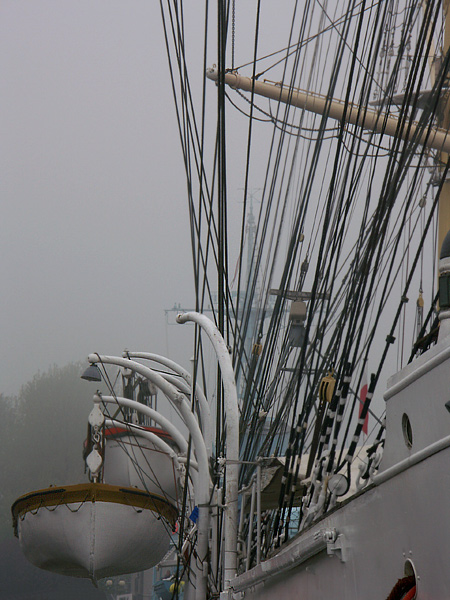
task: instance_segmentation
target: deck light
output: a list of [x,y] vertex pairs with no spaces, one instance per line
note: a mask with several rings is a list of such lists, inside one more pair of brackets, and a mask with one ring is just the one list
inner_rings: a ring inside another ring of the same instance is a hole
[[90,364],[86,369],[81,376],[81,378],[87,381],[91,381],[100,382],[102,379],[100,371],[97,365],[95,364]]

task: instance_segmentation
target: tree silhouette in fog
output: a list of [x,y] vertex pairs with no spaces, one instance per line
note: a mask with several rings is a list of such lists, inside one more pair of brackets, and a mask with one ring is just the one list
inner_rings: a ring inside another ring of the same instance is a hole
[[39,373],[29,382],[22,387],[17,397],[0,396],[0,427],[2,443],[0,447],[1,480],[0,491],[0,539],[12,536],[10,509],[11,505],[20,495],[52,485],[75,484],[86,480],[82,455],[82,447],[87,428],[87,419],[92,406],[92,397],[98,385],[81,380],[80,376],[85,366],[80,363],[73,363],[61,368],[54,366],[44,373]]

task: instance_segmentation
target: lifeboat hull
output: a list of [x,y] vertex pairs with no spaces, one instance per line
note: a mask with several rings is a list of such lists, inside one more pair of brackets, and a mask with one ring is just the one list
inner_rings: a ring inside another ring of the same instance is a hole
[[[174,504],[178,503],[177,482],[177,474],[171,457],[158,449],[148,440],[138,434],[129,434],[126,430],[117,428],[106,429],[105,442],[105,453],[103,469],[103,482],[115,485],[140,488],[156,494],[162,495],[170,502]],[[154,428],[147,428],[158,435],[168,443],[170,442],[170,437],[165,431]]]
[[87,484],[60,488],[50,488],[29,494],[18,499],[12,507],[15,530],[25,557],[37,567],[60,574],[96,580],[109,576],[120,575],[143,570],[156,566],[169,549],[171,532],[177,515],[176,509],[162,497],[136,490],[101,484]]

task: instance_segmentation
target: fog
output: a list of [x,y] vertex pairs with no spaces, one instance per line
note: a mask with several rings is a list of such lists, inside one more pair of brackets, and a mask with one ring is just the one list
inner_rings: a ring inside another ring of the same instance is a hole
[[[0,222],[1,331],[0,392],[12,395],[37,372],[83,359],[92,351],[116,355],[124,349],[147,350],[167,355],[186,366],[192,353],[193,327],[174,325],[174,312],[165,314],[175,304],[192,308],[194,296],[186,182],[169,73],[159,2],[107,0],[41,0],[34,2],[7,0],[0,5],[0,75],[3,86],[1,120],[1,180],[2,218]],[[187,47],[192,91],[201,98],[203,79],[203,3],[198,2],[198,11],[191,6],[187,18]],[[230,222],[240,225],[246,150],[243,144],[240,154],[233,150],[228,157],[228,195]],[[285,44],[290,26],[274,5],[264,6],[266,28],[261,26],[260,45],[267,53]],[[253,6],[236,6],[236,56],[242,64],[252,56]],[[207,138],[214,141],[216,97],[214,84],[207,82]],[[262,187],[270,137],[249,180],[250,189]],[[247,121],[239,112],[229,110],[229,140],[247,129]],[[240,226],[229,232],[230,270],[235,271]],[[216,41],[211,27],[208,65],[216,61]]]
[[85,358],[90,352],[119,353],[126,347],[168,353],[184,363],[189,359],[191,332],[176,325],[166,325],[164,311],[176,302],[185,305],[193,302],[192,274],[184,172],[169,78],[158,2],[80,1],[41,0],[34,2],[7,0],[0,5],[0,75],[2,83],[1,136],[1,189],[2,217],[0,221],[1,333],[0,392],[11,395],[37,371]]

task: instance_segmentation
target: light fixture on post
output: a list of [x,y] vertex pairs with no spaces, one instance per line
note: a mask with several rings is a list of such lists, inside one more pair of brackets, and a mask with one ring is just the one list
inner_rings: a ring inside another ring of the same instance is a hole
[[87,381],[97,382],[101,382],[102,378],[101,373],[98,367],[95,363],[91,363],[86,369],[81,376],[81,378]]

